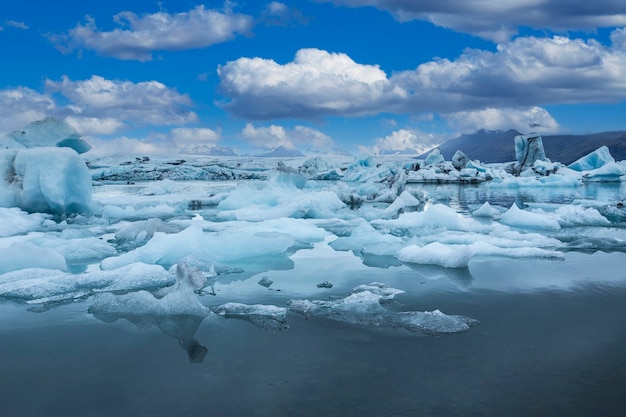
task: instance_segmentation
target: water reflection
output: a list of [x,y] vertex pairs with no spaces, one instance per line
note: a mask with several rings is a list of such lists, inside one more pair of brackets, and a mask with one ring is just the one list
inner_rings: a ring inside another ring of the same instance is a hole
[[419,277],[430,280],[437,280],[443,278],[447,279],[454,284],[461,290],[465,291],[469,290],[474,280],[474,278],[469,269],[469,267],[453,268],[448,268],[437,265],[429,265],[406,263],[406,265],[416,272]]
[[124,312],[107,311],[91,306],[88,311],[96,318],[107,323],[112,323],[120,319],[124,319],[141,329],[146,329],[152,327],[157,327],[163,334],[177,339],[180,346],[187,352],[188,358],[190,363],[199,363],[203,362],[209,350],[199,342],[195,337],[195,333],[205,317],[196,315],[185,314],[175,315],[166,315],[140,314]]

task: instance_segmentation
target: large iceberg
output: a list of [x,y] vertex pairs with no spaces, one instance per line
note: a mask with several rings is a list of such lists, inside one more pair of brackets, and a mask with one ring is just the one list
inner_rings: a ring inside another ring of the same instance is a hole
[[92,203],[91,175],[83,159],[73,149],[67,148],[36,147],[14,151],[10,150],[0,151],[0,173],[4,173],[0,181],[0,185],[3,191],[0,195],[0,206],[9,207],[15,206],[30,212],[39,212],[60,214],[67,213],[78,213],[90,211]]
[[73,149],[78,153],[84,153],[90,150],[91,146],[81,138],[79,133],[72,126],[61,120],[51,117],[45,119],[33,122],[18,130],[10,132],[0,139],[0,148],[22,148],[45,147],[65,147]]

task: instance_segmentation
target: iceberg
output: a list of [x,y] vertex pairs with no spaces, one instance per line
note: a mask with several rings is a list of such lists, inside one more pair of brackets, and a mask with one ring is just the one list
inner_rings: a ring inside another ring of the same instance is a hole
[[249,305],[241,303],[231,302],[213,308],[213,312],[225,318],[229,319],[233,318],[247,321],[266,331],[280,331],[289,328],[286,318],[287,312],[287,308],[279,307],[271,305],[260,305],[262,304]]
[[437,265],[448,268],[459,268],[466,267],[474,254],[470,246],[466,245],[446,245],[438,242],[434,242],[421,247],[414,245],[409,246],[400,250],[396,256],[400,261],[409,263]]
[[518,174],[530,168],[537,161],[545,161],[546,157],[541,136],[536,134],[531,134],[527,135],[518,135],[514,137],[514,141],[516,160],[514,167],[514,172]]
[[317,317],[329,319],[380,331],[396,332],[420,335],[450,334],[465,331],[479,324],[477,320],[468,317],[455,315],[447,315],[438,310],[427,312],[411,311],[397,312],[389,309],[384,306],[397,295],[405,292],[374,281],[370,284],[358,286],[347,296],[341,299],[331,301],[313,300],[288,300],[288,309],[308,317]]
[[[5,144],[4,148],[19,148],[23,147],[27,148],[40,147],[65,147],[70,148],[80,154],[90,151],[91,147],[87,142],[80,138],[80,134],[71,126],[67,123],[61,120],[51,117],[47,117],[42,120],[36,121],[29,124],[18,130],[8,133],[1,143]],[[21,146],[14,146],[16,144]]]
[[29,212],[40,212],[57,214],[78,213],[90,212],[92,206],[92,189],[90,173],[85,163],[74,150],[67,148],[39,147],[14,151],[0,151],[0,162],[7,164],[1,167],[0,172],[5,172],[4,178],[0,178],[0,186],[10,191],[0,201],[0,205],[7,206],[16,206]]

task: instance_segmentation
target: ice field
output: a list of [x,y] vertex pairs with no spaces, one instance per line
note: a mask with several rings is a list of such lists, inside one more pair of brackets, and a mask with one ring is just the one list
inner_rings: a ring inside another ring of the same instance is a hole
[[[529,137],[514,140],[519,159],[506,164],[483,164],[460,154],[446,162],[436,150],[423,160],[400,157],[356,157],[274,158],[184,156],[92,156],[83,143],[37,146],[13,143],[0,150],[0,328],[2,415],[39,415],[43,409],[66,415],[172,415],[172,402],[195,415],[418,415],[421,409],[428,415],[488,415],[499,409],[506,415],[531,415],[534,407],[552,406],[556,415],[616,415],[624,402],[619,384],[626,375],[626,361],[620,352],[626,337],[626,207],[626,164],[602,148],[568,166],[549,160]],[[33,393],[34,401],[17,401],[23,389]]]

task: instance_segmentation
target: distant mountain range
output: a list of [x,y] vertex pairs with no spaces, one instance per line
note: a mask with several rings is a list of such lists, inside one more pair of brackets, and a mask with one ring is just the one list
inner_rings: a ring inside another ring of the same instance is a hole
[[[613,157],[617,160],[626,160],[626,131],[621,131],[581,135],[542,135],[542,139],[546,156],[554,162],[569,164],[604,145],[608,147]],[[437,146],[446,160],[450,160],[457,150],[464,152],[470,159],[479,160],[485,163],[493,163],[515,161],[514,136],[522,134],[515,130],[504,131],[491,131],[481,130],[473,134],[465,134]],[[424,158],[428,153],[419,156]]]

